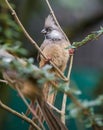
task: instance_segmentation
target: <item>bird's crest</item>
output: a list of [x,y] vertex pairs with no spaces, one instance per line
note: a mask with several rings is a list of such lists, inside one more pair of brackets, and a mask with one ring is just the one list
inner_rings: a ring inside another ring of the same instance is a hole
[[45,20],[45,27],[52,27],[57,28],[57,27],[52,16],[50,15],[49,14]]

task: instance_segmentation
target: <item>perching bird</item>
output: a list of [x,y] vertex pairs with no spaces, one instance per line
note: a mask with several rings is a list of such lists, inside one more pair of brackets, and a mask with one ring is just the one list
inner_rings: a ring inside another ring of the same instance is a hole
[[[67,130],[67,129],[63,123],[61,122],[59,118],[55,116],[51,110],[50,106],[46,103],[44,96],[43,90],[42,87],[39,86],[37,82],[37,78],[36,80],[35,78],[31,76],[32,77],[25,78],[25,75],[24,77],[20,75],[18,71],[16,69],[12,68],[5,68],[2,72],[5,80],[9,82],[7,83],[14,88],[14,89],[19,88],[19,89],[23,95],[33,101],[36,99],[37,100],[39,104],[44,117],[50,129],[51,130]],[[3,62],[7,63],[11,61],[16,60],[19,62],[20,62],[21,66],[26,67],[26,63],[25,61],[21,59],[16,57],[4,50],[1,50],[0,48],[0,59],[4,59]]]
[[[70,55],[69,56],[69,51],[65,48],[68,47],[70,44],[70,42],[65,39],[65,37],[58,27],[55,23],[52,16],[50,15],[46,18],[44,28],[41,32],[45,35],[45,38],[40,48],[41,48],[41,49],[43,53],[47,58],[47,60],[44,59],[42,55],[40,55],[40,59],[39,66],[42,67],[49,63],[49,60],[51,60],[63,73],[65,69]],[[45,97],[49,103],[53,104],[55,99],[55,94],[53,94],[53,93],[49,95],[50,94],[48,94],[51,89],[50,86],[50,84],[46,84],[44,88],[45,96]],[[51,72],[52,72],[57,76],[59,76],[58,72],[52,67]]]

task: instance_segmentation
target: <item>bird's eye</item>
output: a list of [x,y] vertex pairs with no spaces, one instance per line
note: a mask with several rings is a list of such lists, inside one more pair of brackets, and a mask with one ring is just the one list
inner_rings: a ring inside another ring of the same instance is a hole
[[46,31],[49,32],[52,30],[49,26],[47,29],[46,27]]

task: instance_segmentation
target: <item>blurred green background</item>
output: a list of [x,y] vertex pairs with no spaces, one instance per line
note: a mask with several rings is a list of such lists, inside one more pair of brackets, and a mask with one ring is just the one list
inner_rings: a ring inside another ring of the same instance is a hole
[[[99,30],[100,26],[103,26],[103,0],[55,0],[50,0],[51,6],[52,6],[56,16],[61,26],[69,38],[71,42],[71,43],[75,41],[81,41],[85,36],[91,32],[98,30]],[[71,76],[71,82],[75,82],[76,86],[82,91],[82,93],[80,97],[82,99],[89,99],[87,100],[93,99],[97,97],[97,95],[103,94],[103,40],[103,36],[101,36],[97,41],[93,41],[84,46],[80,48],[75,52],[73,68]],[[45,0],[14,0],[16,1],[11,0],[10,2],[14,5],[13,6],[17,13],[22,23],[34,40],[40,45],[42,42],[44,38],[41,34],[40,31],[42,30],[44,23],[45,18],[49,14],[49,10],[46,4]],[[28,50],[28,54],[27,57],[34,57],[35,61],[35,64],[37,64],[37,60],[36,59],[37,55],[37,51],[33,45],[29,43],[29,42],[25,37],[24,35],[18,27],[13,20],[14,20],[10,14],[6,5],[5,4],[4,0],[0,0],[0,44],[8,43],[10,44],[14,44],[22,43],[22,46],[26,48]],[[10,88],[1,83],[0,84],[0,99],[6,104],[12,108],[20,112],[24,112],[25,114],[26,109],[25,105],[23,103],[16,92]],[[28,124],[23,121],[15,116],[1,109],[0,110],[0,130],[14,130],[20,129],[27,130],[28,128]],[[84,125],[76,120],[67,120],[67,124],[69,128],[69,130],[84,130]],[[100,107],[99,112],[103,113],[102,108],[101,109]],[[68,99],[68,103],[70,102]],[[86,130],[90,130],[92,129],[88,129]]]

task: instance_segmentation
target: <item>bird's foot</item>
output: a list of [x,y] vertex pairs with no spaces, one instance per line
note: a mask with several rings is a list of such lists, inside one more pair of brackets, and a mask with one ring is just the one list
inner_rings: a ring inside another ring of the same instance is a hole
[[[35,101],[31,101],[30,103],[30,107],[33,111],[35,114],[34,102]],[[25,114],[26,116],[30,115],[31,112],[30,109],[27,109]]]
[[74,53],[74,49],[72,48],[68,50],[70,55],[73,55]]
[[45,60],[45,64],[49,64],[49,63],[52,59],[52,58],[48,56]]

